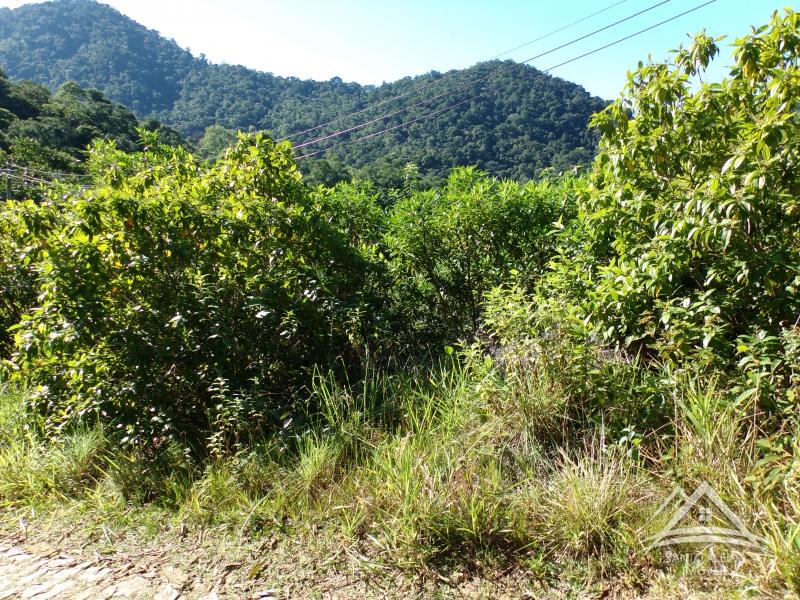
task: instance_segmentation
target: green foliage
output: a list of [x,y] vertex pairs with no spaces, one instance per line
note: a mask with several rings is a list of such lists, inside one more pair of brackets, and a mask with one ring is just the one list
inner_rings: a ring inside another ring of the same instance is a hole
[[[261,135],[244,139],[216,165],[205,168],[182,150],[149,143],[150,151],[129,156],[104,143],[93,146],[91,166],[99,181],[91,191],[72,195],[59,207],[61,218],[42,230],[26,229],[22,245],[38,244],[41,291],[36,308],[24,317],[17,332],[16,370],[36,387],[32,402],[54,430],[94,414],[120,431],[126,443],[159,445],[160,439],[171,438],[201,450],[211,429],[224,422],[226,443],[235,443],[239,430],[255,431],[260,423],[273,423],[289,403],[289,391],[304,380],[304,369],[344,352],[366,311],[362,305],[365,260],[350,249],[343,235],[314,212],[285,144],[277,145]],[[53,209],[42,205],[40,215]]]
[[45,7],[24,6],[14,11],[3,9],[0,13],[0,51],[2,63],[15,78],[35,80],[53,89],[72,79],[89,88],[102,89],[106,83],[108,95],[143,116],[170,106],[178,96],[178,82],[189,70],[194,60],[188,51],[182,50],[174,43],[143,27],[131,28],[116,11],[89,0],[68,0],[60,2],[51,2]]
[[235,144],[237,140],[237,132],[218,126],[210,126],[205,131],[197,146],[199,156],[208,160],[215,160],[222,157],[226,150]]
[[33,420],[25,408],[24,394],[12,393],[0,384],[0,506],[4,510],[21,501],[33,504],[43,503],[54,497],[61,499],[81,497],[95,487],[108,465],[108,441],[98,428],[79,428],[46,448],[31,426]]
[[[112,103],[97,91],[82,89],[72,83],[66,84],[54,95],[40,85],[27,81],[12,83],[0,69],[0,164],[4,167],[10,160],[12,169],[7,181],[13,199],[32,198],[43,201],[44,194],[38,183],[47,184],[54,176],[66,184],[76,184],[76,178],[86,174],[85,159],[89,143],[97,139],[113,140],[120,150],[133,151],[139,147],[139,125],[132,113],[121,105]],[[7,331],[33,303],[37,294],[35,250],[41,250],[44,240],[39,236],[47,222],[57,217],[59,211],[49,202],[39,210],[28,202],[7,203],[0,211],[0,337],[0,357],[8,357],[11,337]],[[185,143],[176,132],[153,119],[142,124],[143,132],[152,132],[160,142],[178,146]],[[27,226],[30,236],[25,242],[22,236]],[[53,197],[57,197],[59,191],[52,191]]]
[[544,500],[548,507],[545,524],[549,537],[568,552],[578,556],[589,556],[612,552],[615,546],[626,547],[630,542],[626,538],[625,525],[642,518],[644,512],[638,500],[643,499],[643,481],[637,477],[627,461],[609,453],[605,455],[594,456],[564,457],[554,464],[554,472]]
[[[334,159],[302,165],[302,178],[288,145],[260,135],[243,136],[228,151],[230,132],[213,126],[202,146],[207,162],[157,142],[174,132],[153,121],[140,130],[143,140],[95,142],[88,167],[96,183],[87,190],[58,189],[41,202],[9,202],[0,211],[0,326],[14,331],[16,351],[7,365],[31,390],[25,397],[0,390],[0,507],[14,509],[66,498],[130,513],[130,503],[160,503],[184,523],[235,525],[242,535],[310,532],[407,570],[500,566],[534,571],[545,591],[548,578],[564,593],[567,569],[575,580],[604,580],[610,573],[631,584],[634,595],[677,597],[692,587],[644,542],[664,524],[651,517],[676,481],[689,491],[705,480],[768,545],[759,556],[737,555],[731,570],[749,595],[782,596],[797,587],[800,528],[800,372],[798,190],[799,23],[790,10],[737,43],[736,66],[721,84],[693,84],[716,54],[716,41],[703,33],[665,64],[641,65],[631,76],[625,96],[593,120],[602,135],[601,152],[589,177],[549,176],[524,184],[490,178],[475,168],[456,168],[441,187],[420,166],[388,154],[370,166],[378,181],[344,183],[351,169]],[[88,120],[130,126],[128,116],[94,93],[69,85],[52,98],[0,78],[6,132],[26,125],[57,133],[36,120],[56,113],[78,140]],[[40,138],[15,138],[9,147],[36,157],[58,149]],[[109,135],[88,127],[90,137]]]
[[66,83],[46,103],[42,104],[37,118],[16,120],[8,132],[11,137],[35,139],[50,147],[67,149],[71,148],[81,152],[94,138],[103,138],[107,133],[112,134],[121,148],[130,151],[136,149],[136,133],[137,121],[133,114],[123,106],[110,102],[100,92],[82,89],[74,83]]
[[784,18],[776,15],[770,25],[737,42],[736,63],[728,78],[719,84],[704,84],[693,93],[690,78],[699,75],[718,50],[713,39],[701,34],[690,47],[676,53],[671,64],[644,65],[631,74],[626,96],[594,119],[604,138],[585,206],[586,252],[597,265],[589,301],[610,339],[645,343],[666,357],[681,360],[689,356],[704,363],[732,360],[738,341],[765,332],[773,336],[794,323],[800,314],[800,218],[798,162],[800,123],[796,110],[800,95],[797,13],[789,12]]
[[[449,104],[495,88],[502,91],[418,123],[360,143],[334,148],[316,165],[317,157],[306,159],[311,182],[331,185],[346,177],[348,172],[387,187],[405,163],[415,162],[431,182],[443,182],[452,167],[474,165],[496,176],[526,180],[535,178],[548,166],[560,170],[588,164],[595,154],[597,138],[586,126],[592,114],[607,104],[576,85],[522,65],[494,60],[457,72],[448,72],[449,78],[438,84],[445,74],[435,72],[378,86],[364,86],[337,78],[319,82],[273,76],[238,66],[208,63],[204,57],[194,58],[185,50],[104,5],[90,0],[63,0],[0,11],[0,62],[13,77],[33,80],[54,88],[72,79],[83,86],[102,90],[108,97],[131,108],[141,118],[152,114],[195,140],[211,127],[247,131],[254,129],[270,131],[276,139],[310,128],[423,86],[428,86],[417,98],[426,103],[357,131],[339,140],[354,139],[443,109]],[[293,143],[307,141],[395,110],[400,106],[386,103],[381,108],[292,139]],[[331,146],[331,142],[308,147],[303,153]],[[438,97],[456,88],[463,88],[452,96]],[[502,69],[503,73],[470,85]]]
[[674,414],[669,383],[672,379],[670,370],[647,364],[638,356],[631,355],[623,349],[610,348],[602,343],[588,325],[577,316],[572,307],[559,298],[533,297],[518,285],[493,289],[486,295],[485,326],[489,336],[494,364],[502,373],[500,390],[510,388],[518,391],[543,386],[566,403],[562,406],[555,406],[545,398],[531,397],[531,413],[528,418],[540,423],[547,422],[540,416],[542,404],[561,416],[570,415],[569,424],[558,423],[555,429],[551,422],[538,433],[539,439],[560,442],[588,429],[602,427],[609,442],[622,444],[635,454],[643,436],[659,431],[662,436],[670,433],[668,425]]
[[13,336],[11,330],[36,301],[38,284],[36,255],[46,247],[44,239],[38,237],[57,220],[58,216],[50,207],[38,207],[32,202],[15,202],[9,201],[0,206],[0,360],[9,357],[13,346]]
[[461,337],[473,338],[478,332],[482,322],[484,293],[512,276],[529,285],[542,275],[555,252],[555,237],[551,233],[557,222],[571,217],[574,181],[568,179],[522,184],[492,179],[472,168],[455,169],[442,190],[412,191],[391,209],[386,240],[400,311],[423,339],[453,341]]
[[[322,186],[332,187],[341,182],[353,180],[352,173],[338,157],[333,157],[329,159],[324,158],[313,160],[309,160],[301,161],[299,166],[306,182],[311,186],[324,185]],[[370,181],[376,181],[374,177],[367,176],[366,179]]]
[[[2,106],[21,119],[32,119],[38,117],[43,111],[45,105],[51,100],[51,93],[45,86],[29,81],[24,80],[14,84],[5,81],[1,87],[2,91]],[[5,80],[5,72],[1,76]]]
[[[122,105],[111,102],[101,92],[83,89],[71,82],[66,83],[54,94],[41,85],[29,81],[11,82],[0,69],[0,160],[12,162],[14,170],[12,174],[12,197],[21,198],[42,195],[28,188],[31,183],[48,182],[54,173],[62,179],[71,180],[85,172],[86,147],[95,139],[114,140],[120,149],[131,152],[138,149],[139,125],[133,113]],[[157,133],[161,142],[173,145],[186,144],[177,132],[151,119],[142,124],[145,130]]]

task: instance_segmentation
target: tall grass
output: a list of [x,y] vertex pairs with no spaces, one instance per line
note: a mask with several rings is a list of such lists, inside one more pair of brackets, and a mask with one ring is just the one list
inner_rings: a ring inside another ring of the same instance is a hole
[[[318,373],[310,390],[307,415],[269,438],[252,440],[231,456],[210,458],[205,464],[191,464],[177,448],[167,449],[157,461],[117,450],[98,428],[74,431],[57,440],[43,440],[29,427],[22,394],[9,389],[0,394],[0,507],[19,509],[69,499],[99,511],[118,512],[131,505],[155,505],[178,520],[203,526],[226,524],[245,536],[325,531],[374,561],[404,570],[463,568],[478,571],[522,564],[534,572],[545,563],[591,578],[617,575],[628,581],[648,582],[654,568],[675,577],[683,576],[646,547],[646,538],[664,523],[650,520],[676,480],[688,489],[705,480],[769,543],[765,553],[737,563],[765,589],[797,589],[800,545],[800,441],[785,449],[781,483],[765,490],[755,484],[764,456],[755,442],[752,400],[734,398],[714,379],[662,372],[655,380],[670,380],[673,405],[667,425],[640,438],[612,439],[604,425],[571,404],[582,397],[566,385],[554,385],[553,374],[524,370],[520,364],[497,366],[469,352],[463,357],[426,370],[386,372],[367,367],[362,381],[345,385],[327,373]],[[604,381],[605,389],[615,389],[618,403],[633,405],[642,388],[630,385],[630,366],[600,370],[606,378],[617,373],[620,381]]]
[[105,471],[112,462],[106,439],[98,428],[83,428],[76,430],[56,441],[47,444],[36,434],[35,419],[25,412],[22,393],[0,388],[0,509],[22,502],[34,504],[43,503],[54,497],[63,499],[82,495],[86,491],[93,489],[106,475]]

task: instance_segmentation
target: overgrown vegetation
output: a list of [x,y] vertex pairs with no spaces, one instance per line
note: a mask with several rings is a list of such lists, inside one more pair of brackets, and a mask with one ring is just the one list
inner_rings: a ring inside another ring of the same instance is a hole
[[[146,140],[147,151],[127,155],[104,142],[92,147],[93,188],[35,203],[8,203],[2,214],[3,315],[15,339],[6,364],[11,381],[0,403],[0,505],[16,514],[57,504],[79,506],[95,519],[109,519],[134,507],[154,507],[175,522],[200,527],[224,524],[242,536],[306,536],[338,541],[373,570],[480,576],[514,570],[541,595],[570,596],[581,590],[670,598],[690,590],[786,597],[800,590],[800,299],[800,252],[798,190],[800,25],[789,10],[736,44],[736,66],[722,84],[693,83],[718,52],[717,42],[703,33],[666,63],[639,66],[621,99],[593,118],[602,136],[599,155],[588,177],[554,176],[527,185],[493,179],[474,169],[456,169],[441,188],[425,189],[411,165],[390,195],[358,182],[312,189],[302,184],[288,147],[261,135],[245,136],[215,164],[201,163],[184,151]],[[756,553],[717,545],[712,554],[692,546],[693,560],[684,564],[648,542],[667,523],[670,511],[655,514],[676,484],[689,492],[706,481],[764,543]],[[709,578],[710,569],[736,577]]]
[[39,183],[48,183],[54,178],[75,184],[86,175],[86,148],[94,139],[112,140],[120,150],[131,152],[142,149],[138,132],[141,128],[157,134],[162,142],[174,145],[186,144],[177,132],[151,119],[139,124],[133,113],[124,106],[111,102],[101,92],[81,88],[73,82],[67,82],[53,94],[47,87],[28,80],[11,82],[0,68],[0,164],[11,171],[6,173],[4,194],[16,198],[23,198],[35,193]]

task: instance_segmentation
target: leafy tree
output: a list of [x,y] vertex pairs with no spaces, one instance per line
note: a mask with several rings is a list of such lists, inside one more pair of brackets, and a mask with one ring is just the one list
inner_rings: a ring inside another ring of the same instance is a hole
[[[7,94],[0,102],[4,108],[15,114],[19,119],[29,119],[34,118],[40,115],[44,106],[50,99],[50,91],[45,87],[39,84],[29,81],[21,81],[15,84],[6,83],[7,89]],[[0,78],[4,78],[5,74],[0,71]]]
[[602,137],[590,184],[581,197],[578,221],[565,232],[560,261],[540,293],[573,307],[575,321],[588,323],[606,340],[682,366],[725,368],[735,363],[753,378],[746,386],[751,392],[761,387],[770,402],[777,402],[795,369],[784,346],[800,315],[800,181],[797,166],[800,155],[800,90],[798,13],[790,11],[736,42],[735,65],[723,82],[694,85],[718,51],[716,41],[703,33],[688,47],[678,50],[669,62],[643,65],[630,74],[625,95],[593,119]]
[[0,9],[0,61],[14,78],[34,80],[54,89],[69,81],[76,81],[83,87],[104,90],[111,98],[129,107],[142,117],[171,106],[179,92],[179,81],[189,70],[194,60],[188,52],[179,48],[175,42],[162,38],[157,32],[141,27],[130,27],[130,22],[110,7],[88,0],[63,0],[42,6],[26,5],[14,10]]
[[40,239],[28,243],[24,242],[26,233],[37,235],[47,228],[51,227],[58,217],[58,213],[50,207],[37,207],[32,201],[22,202],[10,201],[0,206],[0,360],[9,357],[13,346],[13,336],[10,331],[35,302],[37,294],[37,266],[35,255],[45,249],[44,242]]
[[221,157],[225,152],[229,148],[235,144],[237,140],[237,134],[236,132],[217,125],[214,125],[207,128],[203,136],[198,143],[198,153],[200,157],[209,160],[215,160]]
[[[121,150],[132,151],[139,147],[138,130],[140,126],[132,112],[121,105],[113,103],[97,90],[85,90],[70,82],[61,87],[56,94],[51,94],[47,88],[28,81],[10,82],[0,70],[0,161],[11,160],[16,171],[13,181],[13,198],[42,197],[37,182],[48,182],[55,176],[61,179],[74,180],[71,176],[85,174],[86,147],[95,139],[113,140]],[[165,126],[154,119],[149,119],[141,125],[145,130],[157,132],[159,140],[170,145],[187,144],[174,129]]]
[[325,158],[309,160],[300,162],[300,169],[304,176],[306,183],[312,186],[323,185],[328,187],[332,187],[341,182],[345,181],[349,181],[353,179],[352,173],[338,157],[333,157],[329,159]]
[[[262,135],[246,137],[214,166],[204,166],[181,149],[158,145],[154,134],[148,135],[146,152],[126,155],[107,142],[94,144],[90,166],[98,181],[92,190],[70,195],[48,227],[24,227],[19,245],[35,249],[40,287],[38,304],[23,318],[16,334],[15,369],[34,386],[33,404],[53,431],[91,414],[123,431],[125,442],[153,446],[170,437],[201,452],[209,447],[212,431],[223,435],[213,443],[234,443],[241,431],[276,422],[291,403],[291,390],[305,381],[310,367],[343,354],[361,332],[361,316],[371,314],[363,292],[368,264],[362,253],[352,251],[342,228],[320,217],[291,159],[289,144],[276,144]],[[47,203],[34,212],[39,222],[54,209]]]
[[398,310],[409,321],[413,332],[427,343],[476,336],[482,322],[484,295],[488,290],[513,276],[530,284],[542,276],[555,252],[555,237],[551,235],[554,223],[569,217],[572,211],[572,180],[522,184],[492,179],[471,167],[454,170],[442,191],[412,191],[409,197],[401,200],[391,209],[386,241],[399,304]]
[[171,127],[163,124],[155,118],[151,117],[146,119],[141,123],[141,127],[146,131],[156,133],[159,143],[171,146],[181,146],[188,149],[192,147],[180,134],[178,131]]

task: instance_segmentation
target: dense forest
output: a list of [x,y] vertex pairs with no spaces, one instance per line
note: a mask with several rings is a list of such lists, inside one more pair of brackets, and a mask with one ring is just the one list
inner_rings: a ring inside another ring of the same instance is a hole
[[[204,144],[212,150],[220,138],[218,130],[268,130],[276,139],[306,129],[431,83],[413,102],[430,101],[350,134],[351,139],[405,122],[491,89],[498,90],[455,111],[449,111],[362,143],[333,149],[319,165],[313,160],[304,161],[303,169],[318,181],[331,184],[357,174],[382,183],[396,183],[397,167],[415,161],[423,176],[442,182],[452,167],[474,165],[494,175],[522,179],[536,178],[547,166],[560,170],[589,163],[595,153],[597,136],[587,128],[589,117],[606,104],[574,84],[511,62],[488,62],[457,72],[428,74],[378,86],[364,86],[335,79],[321,82],[279,77],[238,66],[210,63],[202,57],[198,58],[105,5],[89,0],[60,0],[0,10],[0,65],[15,79],[28,79],[55,89],[70,79],[82,86],[102,91],[111,99],[131,108],[139,118],[153,117],[176,128],[187,137],[199,140],[210,127],[213,140]],[[410,103],[393,102],[292,141],[299,142],[400,109]],[[452,96],[438,97],[457,87],[462,89]],[[315,151],[334,144],[314,146]]]
[[21,190],[27,186],[32,189],[36,183],[46,183],[55,178],[74,181],[86,173],[87,147],[95,140],[112,140],[120,150],[131,152],[141,149],[139,128],[158,133],[161,143],[176,144],[185,143],[177,132],[152,119],[140,123],[129,109],[108,99],[99,91],[83,89],[73,82],[65,83],[54,94],[45,86],[29,81],[11,82],[0,68],[0,163],[12,169],[9,175],[12,195],[17,196],[31,193],[31,189]]

